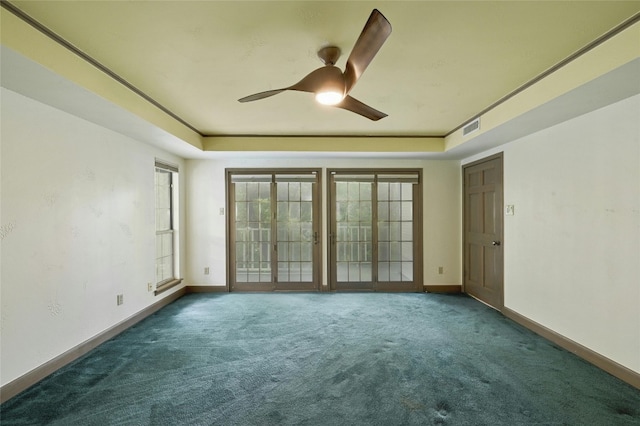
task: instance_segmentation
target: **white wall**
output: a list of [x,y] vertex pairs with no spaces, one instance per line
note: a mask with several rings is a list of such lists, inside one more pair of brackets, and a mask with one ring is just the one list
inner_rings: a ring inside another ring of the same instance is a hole
[[505,271],[505,306],[635,371],[640,373],[640,94],[510,143],[498,149],[467,159],[465,163],[500,150],[504,151],[504,203],[515,205],[515,216],[505,216],[504,229]]
[[[219,214],[219,209],[225,206],[225,168],[272,168],[305,167],[323,168],[323,184],[326,190],[326,169],[346,167],[360,168],[387,167],[423,168],[424,270],[424,285],[461,284],[461,202],[460,189],[461,173],[458,161],[393,160],[371,159],[288,159],[266,158],[253,159],[189,160],[186,167],[189,184],[187,191],[187,255],[189,259],[186,274],[187,281],[193,285],[217,286],[226,284],[225,217]],[[323,241],[323,285],[327,284],[326,237]],[[327,231],[326,204],[326,191],[323,191],[323,231]],[[438,275],[438,266],[444,267],[444,274]],[[204,275],[204,267],[210,267],[210,275]]]
[[[1,225],[1,321],[1,384],[5,384],[111,327],[176,291],[179,287],[157,296],[147,290],[147,282],[155,282],[154,161],[156,157],[184,166],[183,161],[169,154],[2,88]],[[124,294],[124,305],[116,306],[116,294]],[[184,237],[182,255],[184,260]]]

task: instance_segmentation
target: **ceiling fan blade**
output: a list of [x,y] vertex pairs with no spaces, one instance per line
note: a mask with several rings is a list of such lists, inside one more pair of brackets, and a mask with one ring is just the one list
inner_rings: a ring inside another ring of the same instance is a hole
[[254,101],[269,97],[280,93],[286,90],[288,90],[288,88],[284,88],[282,89],[278,89],[266,91],[250,95],[242,98],[238,100],[238,101],[242,103]]
[[325,87],[328,82],[337,80],[339,85],[343,87],[343,75],[339,68],[332,65],[326,65],[315,70],[310,73],[297,83],[287,89],[313,93],[316,93]]
[[284,88],[266,91],[247,96],[237,100],[242,103],[263,99],[280,93],[287,90],[290,90],[315,93],[325,86],[328,81],[338,79],[341,87],[343,83],[343,77],[342,72],[336,67],[331,65],[327,65],[317,69],[306,75],[303,79],[291,86]]
[[375,56],[390,34],[392,30],[391,25],[387,19],[375,8],[371,14],[352,50],[348,59],[344,73],[346,85],[346,93],[349,93],[352,88]]
[[370,120],[377,121],[387,116],[388,115],[371,107],[363,103],[352,97],[347,95],[342,102],[334,106],[350,111],[370,119]]

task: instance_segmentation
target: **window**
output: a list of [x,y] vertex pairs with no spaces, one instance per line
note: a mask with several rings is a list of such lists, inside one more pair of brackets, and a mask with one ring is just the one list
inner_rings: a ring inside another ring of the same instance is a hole
[[156,294],[182,282],[178,277],[177,246],[177,233],[178,167],[155,160],[155,198],[156,248]]

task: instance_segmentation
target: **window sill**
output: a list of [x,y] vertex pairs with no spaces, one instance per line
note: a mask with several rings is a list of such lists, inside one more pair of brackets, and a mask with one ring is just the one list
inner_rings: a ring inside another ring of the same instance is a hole
[[179,285],[183,280],[184,279],[174,279],[170,281],[169,281],[158,286],[154,292],[154,295],[158,295],[166,291],[175,286]]

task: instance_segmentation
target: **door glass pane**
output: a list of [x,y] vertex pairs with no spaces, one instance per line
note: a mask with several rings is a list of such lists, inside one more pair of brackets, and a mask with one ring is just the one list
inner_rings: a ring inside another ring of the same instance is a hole
[[313,273],[313,263],[311,262],[301,262],[301,277],[300,281],[305,282],[310,282],[312,281]]
[[289,209],[288,220],[289,218],[289,223],[293,222],[299,225],[300,219],[300,202],[293,201],[289,201],[288,205]]
[[289,201],[299,201],[300,199],[300,183],[298,182],[290,182],[288,183],[289,189]]
[[361,278],[363,282],[368,282],[372,281],[372,264],[368,262],[365,262],[361,263]]
[[313,184],[309,182],[302,182],[300,187],[301,193],[301,200],[304,201],[312,201],[312,197],[313,191],[312,192],[313,185],[312,187]]
[[235,208],[235,225],[236,243],[235,276],[237,282],[271,282],[271,208],[270,181],[260,182],[234,182]]
[[336,266],[337,270],[337,281],[340,282],[344,282],[348,281],[349,276],[348,273],[348,262],[342,262],[338,261]]
[[288,260],[296,262],[299,262],[301,259],[301,243],[297,242],[290,242],[289,245],[289,256]]
[[385,221],[385,222],[389,220],[389,203],[385,201],[379,201],[378,204],[378,220],[381,221]]
[[413,184],[397,182],[378,182],[378,189],[378,253],[378,281],[383,282],[398,282],[413,281]]
[[287,223],[283,222],[280,223],[280,227],[284,227],[287,226],[288,228],[288,237],[287,241],[300,241],[301,239],[301,234],[300,229],[301,225],[300,222],[293,222],[291,221]]
[[402,281],[401,276],[401,262],[390,262],[389,277],[389,281]]
[[373,248],[372,227],[372,210],[371,206],[372,188],[373,182],[339,181],[336,184],[336,262],[336,278],[338,282],[371,282],[372,278],[371,264]]
[[402,281],[413,281],[413,264],[410,262],[402,262]]
[[278,262],[278,279],[281,281],[289,281],[289,266],[288,262]]
[[378,265],[378,281],[383,282],[388,282],[389,280],[389,262],[379,262]]
[[248,280],[247,269],[248,271],[247,265],[243,262],[236,262],[236,282],[247,282]]
[[276,190],[278,198],[276,217],[279,241],[278,248],[278,282],[313,282],[313,266],[312,262],[314,241],[313,240],[313,182],[294,182],[283,180],[276,183]]
[[291,262],[289,263],[290,269],[290,274],[289,281],[292,282],[300,282],[301,280],[301,267],[300,262]]
[[[269,173],[253,174],[248,169],[242,172],[233,172],[230,176],[230,190],[233,195],[235,204],[229,209],[236,214],[231,216],[231,233],[234,237],[232,251],[235,263],[230,266],[236,283],[246,283],[250,285],[236,287],[240,290],[251,289],[311,289],[317,277],[315,263],[318,259],[319,248],[317,240],[314,212],[317,208],[317,171],[313,172],[290,173],[286,171]],[[278,283],[288,283],[279,288]],[[268,287],[261,284],[273,284]]]
[[360,276],[360,266],[358,262],[349,262],[349,281],[356,282],[357,282],[361,281]]
[[363,201],[370,201],[371,199],[371,191],[372,185],[360,185],[360,200]]
[[333,189],[335,194],[332,207],[335,213],[331,227],[334,233],[335,242],[332,246],[331,259],[335,268],[335,281],[331,281],[332,286],[337,285],[336,289],[369,289],[368,283],[372,284],[373,289],[407,289],[412,287],[405,285],[414,283],[414,271],[421,266],[420,259],[416,258],[414,251],[416,247],[414,233],[414,192],[420,186],[420,174],[415,171],[393,171],[367,172],[360,173],[335,171],[331,172]]
[[311,244],[301,244],[301,261],[306,262],[310,262],[312,259],[312,248]]
[[394,182],[393,183],[389,183],[389,199],[392,200],[400,200],[401,198],[401,186],[402,184]]
[[401,260],[404,262],[408,262],[413,261],[413,243],[411,242],[402,242],[401,255]]
[[314,239],[313,236],[313,232],[312,223],[310,222],[302,222],[300,225],[300,239],[301,241],[310,242]]
[[397,242],[393,241],[395,242],[390,242],[390,260],[393,261],[400,261],[401,259],[401,242]]
[[308,201],[309,202],[301,202],[299,207],[300,213],[300,221],[304,223],[311,223],[312,217],[312,202]]
[[393,201],[389,203],[389,220],[395,222],[400,220],[401,216],[401,205],[399,201]]
[[276,193],[277,191],[277,200],[280,201],[284,201],[288,200],[288,186],[286,185],[277,185],[276,188],[277,188]]
[[381,241],[379,241],[378,246],[378,260],[381,262],[388,262],[390,259],[389,246],[389,242]]
[[389,225],[390,237],[389,241],[400,241],[402,240],[401,233],[401,223],[399,222],[391,222],[390,220]]

